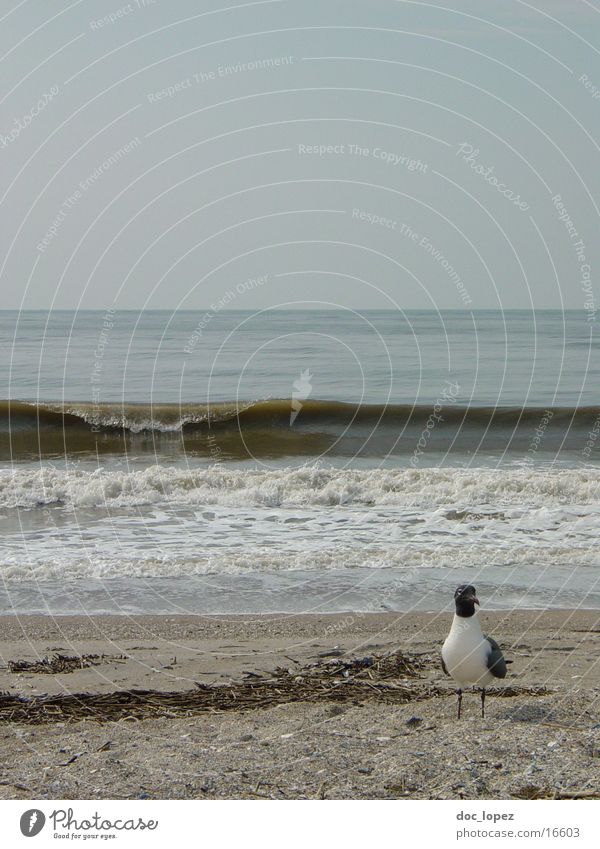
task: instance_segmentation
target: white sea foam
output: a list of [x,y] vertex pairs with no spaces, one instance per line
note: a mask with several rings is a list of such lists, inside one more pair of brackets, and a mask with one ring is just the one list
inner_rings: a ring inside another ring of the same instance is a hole
[[[198,472],[154,468],[136,472],[31,471],[1,476],[4,511],[0,517],[3,545],[0,555],[0,577],[11,583],[31,580],[130,577],[182,577],[198,575],[282,574],[302,570],[314,573],[336,570],[390,570],[402,573],[483,569],[497,577],[531,566],[539,576],[584,570],[588,584],[599,568],[600,502],[596,496],[597,482],[593,474],[574,471],[546,474],[514,471],[362,472],[316,470],[261,472],[216,469]],[[28,509],[39,504],[56,505],[53,509]],[[6,509],[18,502],[27,509]]]
[[299,506],[371,506],[428,507],[451,505],[458,508],[483,509],[523,505],[533,509],[574,504],[591,505],[600,504],[600,470],[586,469],[535,470],[527,469],[466,469],[342,470],[307,467],[299,469],[245,470],[218,467],[190,470],[161,466],[131,471],[42,468],[0,469],[0,508],[34,508],[47,505],[63,505],[74,508],[87,508],[96,506],[129,507],[148,505],[182,506],[211,505],[284,507]]
[[[566,573],[590,574],[590,568],[596,575],[600,564],[600,554],[591,548],[575,552],[568,546],[545,546],[519,545],[491,550],[489,546],[475,544],[463,547],[423,546],[406,545],[387,549],[366,551],[358,547],[338,547],[308,554],[298,551],[274,551],[259,547],[240,552],[224,551],[185,556],[172,552],[151,556],[139,552],[134,555],[118,551],[92,552],[85,558],[80,551],[72,556],[67,551],[57,554],[33,552],[19,556],[4,557],[0,561],[0,576],[6,584],[27,581],[127,578],[187,578],[206,575],[239,576],[257,574],[276,575],[284,573],[302,572],[322,575],[342,569],[347,572],[356,571],[357,585],[364,580],[365,571],[389,570],[388,574],[393,575],[395,569],[401,581],[418,580],[429,572],[441,575],[452,583],[449,572],[486,574],[486,580],[490,581],[489,570],[493,570],[495,580],[500,584],[503,576],[513,577],[527,567],[543,581],[547,579],[543,569],[549,569],[552,576]],[[594,580],[588,578],[586,585],[595,587]]]
[[576,577],[578,588],[589,590],[600,573],[600,472],[588,470],[532,470],[446,469],[354,471],[313,468],[264,471],[222,468],[191,470],[158,466],[130,471],[45,468],[19,468],[0,471],[0,527],[3,543],[0,559],[0,579],[13,585],[36,581],[75,581],[93,578],[177,578],[183,588],[186,578],[205,575],[240,576],[279,576],[296,572],[331,574],[341,569],[360,577],[382,569],[393,587],[399,579],[410,584],[424,579],[453,583],[455,575],[484,573],[495,584],[529,571],[535,584],[560,586],[564,576]]

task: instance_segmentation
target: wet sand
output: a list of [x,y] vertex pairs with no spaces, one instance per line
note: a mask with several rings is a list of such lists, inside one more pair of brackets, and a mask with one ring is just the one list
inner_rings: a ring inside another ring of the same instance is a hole
[[[600,611],[481,612],[483,625],[513,660],[506,681],[516,694],[505,698],[488,698],[486,719],[479,718],[479,695],[464,695],[464,718],[457,723],[454,689],[439,667],[439,650],[450,624],[451,614],[360,614],[242,617],[140,616],[0,617],[0,691],[28,698],[45,694],[108,693],[133,690],[184,691],[197,689],[196,684],[223,685],[282,667],[300,671],[305,665],[403,651],[423,663],[414,685],[415,701],[391,704],[376,693],[337,705],[329,700],[274,704],[262,709],[215,711],[189,716],[169,715],[104,722],[102,718],[38,724],[0,720],[3,756],[0,771],[0,798],[443,798],[600,797]],[[56,656],[93,656],[88,667],[56,674],[8,671],[8,662],[36,660]]]

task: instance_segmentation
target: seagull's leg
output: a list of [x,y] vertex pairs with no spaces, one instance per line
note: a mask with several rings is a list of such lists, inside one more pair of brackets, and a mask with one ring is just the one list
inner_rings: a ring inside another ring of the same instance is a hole
[[485,718],[485,700],[486,692],[485,688],[481,688],[481,704],[482,718]]
[[457,692],[458,702],[458,714],[457,718],[460,719],[461,717],[462,695],[462,689],[458,688],[456,692]]

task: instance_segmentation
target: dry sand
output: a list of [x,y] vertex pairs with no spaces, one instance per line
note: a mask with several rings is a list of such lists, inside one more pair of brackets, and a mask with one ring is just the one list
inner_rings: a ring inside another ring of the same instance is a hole
[[[458,723],[452,685],[439,668],[439,649],[450,624],[450,614],[361,614],[241,617],[140,616],[52,617],[0,617],[0,691],[29,698],[43,694],[106,693],[136,689],[168,691],[197,690],[195,682],[224,686],[249,672],[261,675],[280,666],[296,670],[315,662],[328,663],[327,654],[342,660],[402,650],[423,662],[418,678],[404,683],[415,688],[415,701],[393,703],[367,687],[368,695],[338,704],[329,699],[281,704],[254,710],[231,710],[105,722],[98,719],[30,724],[1,719],[0,798],[455,798],[600,797],[600,613],[596,611],[523,611],[482,613],[485,630],[499,641],[512,663],[507,681],[516,694],[505,698],[489,696],[485,720],[479,717],[479,695],[465,695],[463,719]],[[99,655],[92,666],[58,675],[9,672],[8,661],[30,661],[53,655]],[[543,696],[530,692],[535,686],[548,688]]]

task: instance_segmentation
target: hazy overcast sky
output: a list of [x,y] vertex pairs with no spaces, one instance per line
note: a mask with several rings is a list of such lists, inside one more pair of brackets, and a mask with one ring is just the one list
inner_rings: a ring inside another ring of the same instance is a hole
[[204,308],[224,299],[226,306],[243,310],[296,302],[363,308],[491,308],[566,307],[594,313],[599,266],[600,4],[581,0],[456,0],[452,4],[394,0],[263,0],[241,3],[152,0],[59,2],[0,0],[0,192],[2,221],[0,243],[2,308]]

